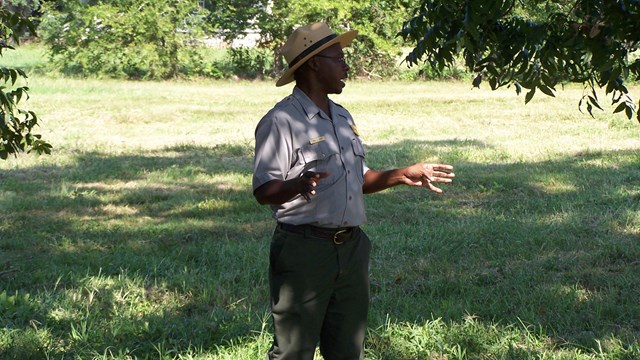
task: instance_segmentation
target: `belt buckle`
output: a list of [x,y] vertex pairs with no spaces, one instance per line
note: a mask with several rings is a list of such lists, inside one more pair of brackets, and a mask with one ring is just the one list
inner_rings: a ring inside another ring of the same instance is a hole
[[339,245],[343,243],[345,242],[343,241],[338,241],[338,239],[337,239],[339,235],[345,233],[349,231],[347,229],[343,229],[334,233],[333,238],[334,245],[335,244]]

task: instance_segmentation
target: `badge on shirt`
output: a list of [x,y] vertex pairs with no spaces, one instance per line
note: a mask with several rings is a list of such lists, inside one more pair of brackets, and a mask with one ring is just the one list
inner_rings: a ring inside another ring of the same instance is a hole
[[325,137],[323,136],[319,136],[321,137],[318,137],[310,139],[309,143],[313,145],[314,144],[324,141],[325,141]]
[[350,125],[351,128],[355,135],[359,137],[360,136],[359,132],[357,128],[358,127],[354,125]]

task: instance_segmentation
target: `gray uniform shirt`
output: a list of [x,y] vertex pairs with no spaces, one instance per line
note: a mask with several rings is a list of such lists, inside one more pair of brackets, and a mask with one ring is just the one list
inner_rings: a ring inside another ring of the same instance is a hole
[[329,172],[329,176],[319,181],[314,195],[308,203],[300,194],[284,204],[272,206],[274,218],[281,222],[297,225],[308,224],[325,227],[359,226],[366,221],[362,188],[364,181],[364,174],[368,169],[364,163],[365,150],[354,122],[349,112],[341,106],[330,101],[331,118],[317,107],[301,89],[295,87],[292,94],[281,101],[262,118],[256,127],[253,190],[272,180],[286,180],[300,176],[306,171]]

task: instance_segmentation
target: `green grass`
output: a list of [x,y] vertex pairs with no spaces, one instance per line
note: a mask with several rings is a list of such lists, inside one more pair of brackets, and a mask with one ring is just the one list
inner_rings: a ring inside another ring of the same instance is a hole
[[21,69],[29,75],[34,74],[42,74],[45,72],[46,64],[46,51],[43,45],[38,42],[31,42],[14,46],[14,49],[4,49],[0,58],[0,66],[7,67],[13,67]]
[[[260,117],[291,90],[263,82],[134,82],[58,79],[31,76],[31,98],[25,105],[43,120],[39,132],[55,146],[53,156],[25,156],[0,162],[0,347],[0,359],[261,359],[271,343],[266,270],[270,235],[274,225],[267,208],[257,204],[250,194],[254,126]],[[439,196],[403,186],[367,197],[368,221],[364,228],[373,240],[371,267],[372,298],[366,359],[639,359],[640,311],[640,189],[640,128],[638,124],[604,111],[591,118],[575,109],[583,90],[572,86],[553,98],[538,96],[528,105],[512,91],[471,90],[470,83],[350,82],[342,95],[333,98],[350,109],[367,144],[369,166],[378,169],[402,166],[421,160],[454,163],[458,179]]]

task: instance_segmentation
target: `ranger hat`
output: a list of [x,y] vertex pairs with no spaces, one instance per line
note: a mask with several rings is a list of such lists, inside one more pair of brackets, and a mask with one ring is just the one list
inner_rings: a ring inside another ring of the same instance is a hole
[[352,30],[340,35],[334,34],[327,24],[323,22],[319,22],[295,29],[282,48],[281,52],[285,58],[288,64],[288,68],[276,83],[276,86],[282,86],[293,81],[295,71],[309,59],[323,50],[338,42],[343,48],[350,45],[358,33],[357,30]]

